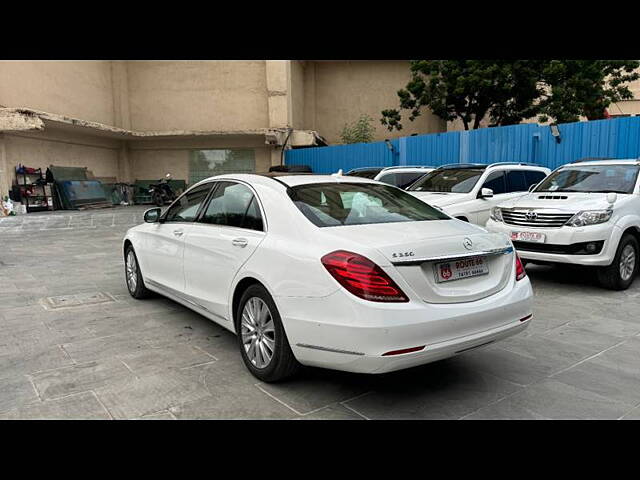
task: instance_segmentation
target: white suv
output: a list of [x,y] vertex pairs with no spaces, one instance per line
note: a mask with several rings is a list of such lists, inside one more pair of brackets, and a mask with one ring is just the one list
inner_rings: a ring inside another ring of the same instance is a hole
[[420,178],[435,169],[435,167],[429,166],[394,166],[382,169],[375,177],[374,180],[389,184],[405,190]]
[[484,226],[488,219],[492,208],[502,202],[526,195],[530,187],[540,182],[550,173],[550,169],[531,164],[507,162],[509,163],[479,164],[453,164],[443,166],[424,176],[409,187],[407,191],[428,204],[438,207],[450,216],[479,225]]
[[640,159],[632,160],[603,160],[575,162],[558,168],[527,195],[514,201],[501,203],[499,207],[493,209],[486,227],[490,231],[507,233],[523,259],[536,263],[567,263],[598,267],[598,277],[604,287],[619,290],[628,288],[637,272],[640,236],[640,186],[638,182]]

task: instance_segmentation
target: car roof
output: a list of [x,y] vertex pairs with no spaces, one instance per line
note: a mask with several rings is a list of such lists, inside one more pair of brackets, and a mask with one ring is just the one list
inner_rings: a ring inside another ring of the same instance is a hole
[[609,165],[640,165],[640,159],[597,159],[589,160],[586,159],[582,160],[563,165],[559,168],[574,166],[586,166]]
[[325,174],[315,174],[291,172],[269,172],[267,173],[253,173],[223,174],[210,177],[198,182],[198,184],[214,180],[237,180],[246,182],[252,184],[257,184],[269,187],[274,187],[279,184],[288,187],[293,187],[299,185],[322,183],[366,183],[379,184],[380,182],[367,178]]

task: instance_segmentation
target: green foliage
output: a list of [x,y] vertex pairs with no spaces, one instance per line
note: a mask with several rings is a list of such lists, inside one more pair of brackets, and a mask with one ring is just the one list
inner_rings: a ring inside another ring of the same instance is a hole
[[373,120],[369,115],[363,114],[356,121],[350,124],[345,124],[340,135],[342,142],[346,144],[357,143],[366,143],[371,142],[374,138],[375,129],[372,124]]
[[[466,129],[479,127],[482,120],[488,117],[492,125],[511,125],[539,115],[552,118],[557,122],[576,121],[581,114],[590,119],[602,118],[606,107],[613,102],[633,97],[626,84],[640,77],[634,70],[640,67],[640,62],[627,60],[417,60],[410,63],[411,78],[407,86],[397,92],[400,102],[400,109],[409,110],[411,122],[418,117],[423,107],[427,107],[436,115],[448,121],[461,119]],[[389,130],[402,129],[402,116],[399,109],[383,110],[381,121]]]
[[617,60],[551,60],[546,63],[542,72],[542,81],[546,87],[539,103],[542,122],[551,118],[557,123],[573,122],[578,121],[581,115],[591,120],[604,118],[604,111],[612,102],[634,98],[626,83],[636,80],[640,77],[635,71],[640,65],[639,61]]

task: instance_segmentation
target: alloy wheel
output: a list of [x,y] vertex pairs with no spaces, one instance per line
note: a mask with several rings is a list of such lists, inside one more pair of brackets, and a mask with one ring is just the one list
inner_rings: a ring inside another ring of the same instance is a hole
[[270,310],[264,301],[258,297],[251,297],[245,304],[242,312],[241,321],[241,329],[242,343],[247,356],[251,363],[257,368],[261,369],[267,367],[272,360],[275,348],[275,328],[273,319]]
[[137,285],[137,262],[134,254],[132,250],[130,250],[127,255],[126,266],[126,279],[128,287],[131,292],[135,292]]
[[633,246],[629,244],[625,246],[621,254],[620,259],[619,267],[622,280],[626,281],[630,279],[633,274],[635,269],[636,259],[636,252]]

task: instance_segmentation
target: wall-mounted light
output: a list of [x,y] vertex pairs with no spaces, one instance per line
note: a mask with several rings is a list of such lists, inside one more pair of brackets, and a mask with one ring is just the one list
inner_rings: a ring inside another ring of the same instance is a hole
[[560,143],[561,141],[561,137],[559,129],[557,125],[550,125],[550,128],[552,136],[554,137],[557,143]]
[[389,139],[385,139],[384,141],[388,149],[393,153],[394,153],[395,149],[393,145],[390,141]]

